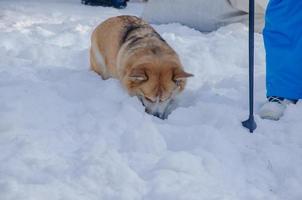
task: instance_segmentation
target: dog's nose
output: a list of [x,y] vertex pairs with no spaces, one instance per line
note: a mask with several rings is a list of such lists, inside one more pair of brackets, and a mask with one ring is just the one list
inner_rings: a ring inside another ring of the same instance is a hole
[[155,116],[163,120],[166,119],[167,119],[167,117],[165,113],[161,113],[157,112],[153,114]]
[[161,113],[157,112],[153,112],[151,111],[147,108],[146,107],[145,112],[146,112],[153,115],[154,116],[159,117],[157,118],[161,118]]
[[161,114],[158,112],[154,113],[153,115],[159,118],[161,118]]

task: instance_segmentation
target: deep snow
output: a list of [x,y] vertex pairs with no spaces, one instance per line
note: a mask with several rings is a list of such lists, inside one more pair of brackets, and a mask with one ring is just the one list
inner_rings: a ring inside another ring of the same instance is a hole
[[[179,54],[187,71],[196,75],[189,81],[186,92],[181,97],[180,106],[164,121],[147,114],[138,100],[127,95],[116,80],[102,81],[99,76],[89,70],[88,55],[90,33],[97,24],[109,17],[122,14],[130,14],[141,15],[143,4],[131,3],[126,10],[118,10],[107,8],[82,6],[77,0],[48,1],[29,1],[1,0],[0,6],[0,200],[133,200],[137,199],[156,200],[302,200],[302,125],[301,121],[302,105],[290,106],[283,117],[279,122],[262,120],[256,115],[258,128],[254,134],[249,134],[247,130],[241,127],[240,122],[247,118],[248,100],[247,69],[247,29],[244,25],[236,24],[224,27],[213,33],[205,34],[178,24],[158,25],[154,26]],[[255,89],[256,113],[265,99],[265,61],[261,35],[256,34],[256,60]]]

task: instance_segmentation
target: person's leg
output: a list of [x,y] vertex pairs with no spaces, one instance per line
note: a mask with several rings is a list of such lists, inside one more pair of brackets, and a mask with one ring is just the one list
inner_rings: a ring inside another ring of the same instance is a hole
[[112,6],[112,4],[111,0],[82,0],[82,4],[94,6],[107,6],[105,7],[109,6]]
[[127,0],[82,0],[82,3],[86,5],[99,6],[112,6],[119,9],[125,8],[127,5]]
[[266,54],[266,72],[267,76],[266,78],[267,96],[274,96],[283,97],[289,99],[302,99],[302,1],[290,0],[271,0],[268,6],[266,14],[266,21],[265,28],[263,32]]
[[126,0],[112,0],[112,3],[115,8],[121,9],[126,7],[127,5]]
[[302,25],[302,1],[288,0],[271,0],[266,11],[266,17],[265,28],[263,32],[266,54],[266,82],[268,101],[260,110],[260,117],[277,120],[282,116],[287,104],[292,101],[284,101],[284,99],[297,100],[302,98]]

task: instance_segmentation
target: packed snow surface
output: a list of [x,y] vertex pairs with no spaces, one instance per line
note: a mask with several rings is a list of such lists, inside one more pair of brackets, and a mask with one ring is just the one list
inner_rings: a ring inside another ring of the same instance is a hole
[[196,75],[190,79],[185,92],[180,98],[179,107],[164,121],[145,113],[142,105],[137,99],[128,96],[117,80],[104,81],[97,75],[89,70],[88,53],[91,32],[95,26],[109,17],[124,14],[141,15],[143,4],[131,2],[125,11],[109,8],[82,6],[80,0],[44,1],[29,1],[1,0],[0,6],[0,200],[181,200],[302,200],[302,104],[289,106],[283,118],[279,122],[260,119],[257,112],[265,100],[265,54],[261,35],[256,33],[255,109],[258,128],[255,133],[251,134],[241,126],[241,121],[247,118],[248,104],[247,26],[235,24],[222,28],[215,32],[205,34],[178,24],[154,25],[155,28],[172,47],[178,52],[187,71]]

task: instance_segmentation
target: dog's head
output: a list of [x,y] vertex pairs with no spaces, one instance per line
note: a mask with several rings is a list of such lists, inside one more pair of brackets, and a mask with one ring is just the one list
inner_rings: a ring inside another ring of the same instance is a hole
[[178,63],[153,63],[148,63],[140,64],[132,68],[127,71],[123,81],[126,88],[131,96],[137,96],[145,107],[147,113],[151,114],[162,119],[166,119],[169,113],[169,109],[176,95],[180,93],[184,89],[186,82],[187,78],[194,75],[188,73],[184,71]]

